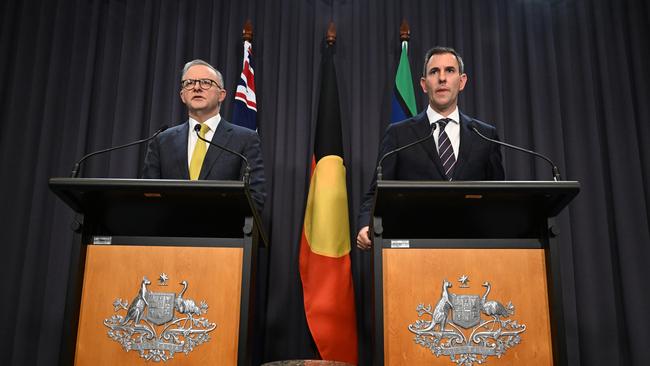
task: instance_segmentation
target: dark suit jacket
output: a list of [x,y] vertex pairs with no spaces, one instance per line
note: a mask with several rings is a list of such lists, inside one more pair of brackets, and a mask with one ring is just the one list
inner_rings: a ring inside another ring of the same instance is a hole
[[[453,173],[452,180],[470,180],[474,181],[491,180],[504,180],[505,175],[501,160],[501,153],[498,145],[484,140],[479,137],[469,127],[473,123],[479,131],[486,136],[498,140],[496,129],[490,125],[460,113],[460,140],[459,151]],[[413,146],[387,158],[382,164],[384,180],[446,180],[442,164],[439,158],[433,137],[420,144]],[[387,129],[380,147],[378,161],[382,156],[390,151],[417,140],[431,133],[431,124],[425,111],[407,120],[390,125]],[[361,228],[369,224],[376,184],[376,174],[361,206],[357,226]]]
[[[149,179],[184,179],[189,180],[188,153],[188,141],[189,121],[188,121],[163,132],[150,142],[145,159],[142,178]],[[260,139],[256,132],[246,128],[231,124],[222,118],[215,132],[211,141],[215,143],[240,153],[247,157],[251,168],[250,181],[250,187],[251,195],[257,206],[258,210],[262,209],[265,198],[265,181]],[[245,169],[245,163],[237,156],[213,146],[209,145],[199,177],[200,180],[241,180]]]

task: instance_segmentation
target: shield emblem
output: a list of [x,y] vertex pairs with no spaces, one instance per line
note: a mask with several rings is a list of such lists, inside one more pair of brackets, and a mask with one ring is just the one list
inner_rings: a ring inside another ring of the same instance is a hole
[[162,325],[172,320],[174,316],[174,305],[175,293],[149,292],[147,295],[148,306],[147,307],[147,312],[144,318],[156,325]]
[[480,303],[480,299],[479,295],[457,295],[452,299],[453,309],[453,323],[467,329],[473,327],[479,324],[480,320],[480,311],[479,307]]

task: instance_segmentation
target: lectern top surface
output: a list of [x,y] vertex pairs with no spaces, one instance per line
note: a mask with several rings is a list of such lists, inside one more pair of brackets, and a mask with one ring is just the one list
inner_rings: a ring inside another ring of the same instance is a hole
[[381,217],[385,236],[404,237],[408,235],[415,237],[458,237],[525,238],[536,238],[542,235],[547,218],[556,216],[578,194],[580,186],[578,182],[570,181],[561,182],[547,181],[459,181],[446,182],[435,181],[379,181],[377,185],[372,217]]
[[262,229],[257,213],[252,208],[250,195],[242,181],[203,181],[127,179],[71,178],[52,178],[49,182],[52,191],[77,212],[84,214],[86,218],[90,218],[102,234],[111,235],[149,235],[170,236],[223,237],[241,237],[245,218],[254,216],[258,229]]

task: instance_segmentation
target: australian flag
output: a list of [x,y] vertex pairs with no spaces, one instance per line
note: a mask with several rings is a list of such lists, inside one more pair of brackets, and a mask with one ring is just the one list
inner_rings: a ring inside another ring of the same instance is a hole
[[233,115],[233,122],[238,125],[254,130],[258,129],[256,119],[257,109],[253,62],[252,55],[252,44],[248,41],[244,41],[243,65],[240,79],[239,79],[235,93]]

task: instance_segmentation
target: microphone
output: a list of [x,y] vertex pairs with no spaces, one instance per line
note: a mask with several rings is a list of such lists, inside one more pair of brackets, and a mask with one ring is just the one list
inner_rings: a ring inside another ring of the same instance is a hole
[[432,137],[437,125],[438,124],[434,123],[430,133],[424,137],[421,138],[408,144],[398,148],[390,151],[382,156],[378,163],[376,170],[377,174],[377,181],[381,181],[383,176],[382,173],[382,165],[384,160],[388,157],[408,148],[421,143]]
[[247,158],[242,154],[220,145],[212,142],[200,136],[201,125],[196,123],[194,130],[198,138],[203,141],[222,150],[226,151],[237,156],[242,159],[245,164],[245,169],[243,177],[243,181],[246,186],[249,186],[250,180],[250,166]]
[[494,143],[516,150],[527,153],[534,156],[541,158],[548,162],[552,168],[552,172],[554,181],[560,181],[561,178],[558,167],[547,157],[541,154],[534,151],[529,150],[513,145],[504,142],[489,138],[480,133],[476,127],[476,123],[471,123],[470,127],[477,135],[483,139],[488,141]]
[[151,136],[147,138],[135,141],[130,143],[115,147],[108,148],[103,150],[96,151],[88,154],[84,156],[75,164],[71,173],[71,178],[77,178],[79,174],[80,170],[80,166],[83,161],[92,156],[124,148],[135,145],[141,144],[149,141],[153,139],[158,135],[167,129],[169,127],[166,125],[164,125],[159,129]]

